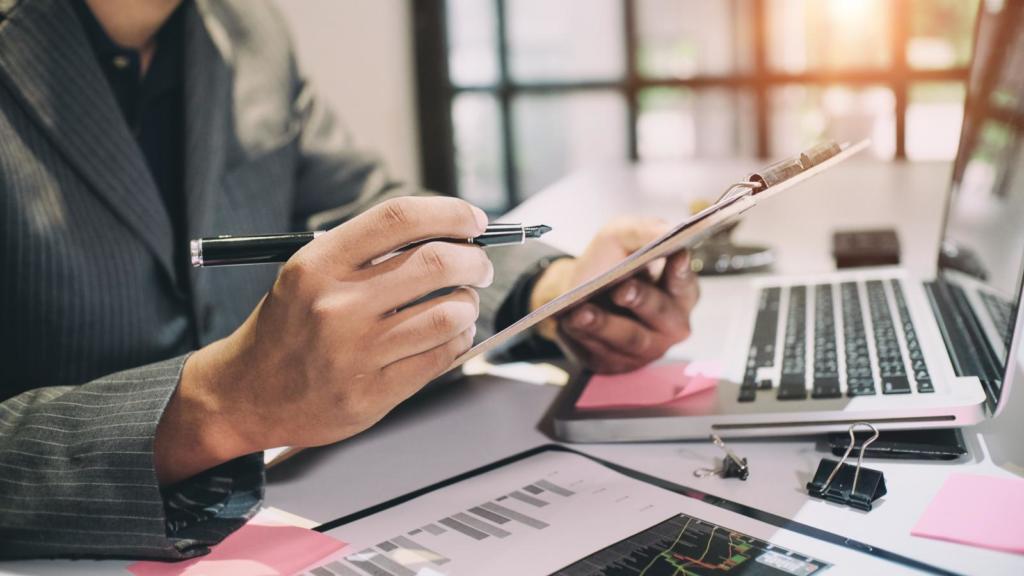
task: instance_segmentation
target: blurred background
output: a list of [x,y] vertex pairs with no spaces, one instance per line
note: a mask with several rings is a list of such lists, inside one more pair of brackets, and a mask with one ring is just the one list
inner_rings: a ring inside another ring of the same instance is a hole
[[503,212],[567,174],[588,166],[618,162],[733,157],[774,158],[791,154],[820,139],[852,140],[871,137],[874,157],[895,161],[952,160],[957,147],[978,0],[290,0],[278,2],[292,26],[301,61],[362,146],[382,153],[397,178],[461,196],[494,213]]

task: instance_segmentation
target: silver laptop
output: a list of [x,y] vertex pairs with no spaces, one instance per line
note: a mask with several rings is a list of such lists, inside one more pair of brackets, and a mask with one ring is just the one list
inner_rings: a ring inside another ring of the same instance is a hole
[[883,429],[955,427],[973,424],[998,414],[1021,371],[1024,316],[1018,313],[1024,288],[1024,30],[1024,2],[982,2],[960,144],[947,199],[946,219],[935,278],[921,280],[898,268],[863,268],[803,278],[762,278],[749,283],[749,309],[740,312],[746,342],[736,345],[715,388],[683,400],[639,408],[580,407],[579,400],[592,380],[588,373],[576,374],[555,407],[554,429],[561,439],[578,442],[704,438],[710,432],[731,436],[796,434],[846,430],[853,422],[868,421]]

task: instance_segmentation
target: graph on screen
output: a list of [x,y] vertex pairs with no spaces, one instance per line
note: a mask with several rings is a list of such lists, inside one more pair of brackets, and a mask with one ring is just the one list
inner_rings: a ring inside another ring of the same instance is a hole
[[558,576],[698,576],[718,574],[772,576],[804,576],[821,573],[829,564],[730,529],[686,515],[680,514],[591,555],[557,572]]

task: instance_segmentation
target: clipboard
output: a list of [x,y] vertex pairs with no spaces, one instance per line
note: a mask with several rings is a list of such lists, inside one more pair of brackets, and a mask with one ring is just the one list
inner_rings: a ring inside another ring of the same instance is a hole
[[[845,161],[867,148],[871,140],[863,140],[855,144],[842,145],[832,142],[823,142],[796,156],[778,161],[767,166],[728,188],[715,203],[681,222],[664,234],[633,253],[611,269],[554,299],[457,357],[444,373],[456,369],[471,359],[499,347],[548,318],[579,304],[599,292],[615,285],[654,261],[668,256],[680,250],[694,247],[735,221],[758,203],[797,185]],[[280,463],[301,451],[299,447],[283,447],[265,451],[264,462],[269,467]]]
[[843,146],[833,142],[821,143],[796,156],[773,163],[728,188],[715,203],[680,223],[658,238],[650,242],[607,271],[554,299],[457,357],[449,367],[448,372],[475,357],[493,350],[550,317],[560,313],[627,278],[652,262],[684,249],[692,248],[735,221],[762,200],[771,197],[795,186],[843,162],[867,148],[871,141],[863,140],[857,143]]

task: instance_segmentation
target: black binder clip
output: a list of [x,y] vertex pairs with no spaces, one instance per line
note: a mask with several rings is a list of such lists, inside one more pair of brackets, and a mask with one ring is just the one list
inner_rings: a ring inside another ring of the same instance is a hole
[[[849,426],[850,444],[839,462],[826,458],[821,460],[812,481],[807,484],[807,489],[811,496],[821,498],[867,511],[871,510],[874,501],[887,493],[883,472],[862,467],[863,456],[866,448],[879,437],[879,432],[868,422],[859,422]],[[874,434],[861,445],[856,467],[845,462],[856,444],[854,433],[856,427],[862,425],[868,427]]]
[[719,436],[712,434],[711,439],[714,444],[722,449],[726,454],[720,467],[716,469],[704,468],[698,469],[693,472],[696,477],[702,478],[711,475],[716,475],[722,478],[738,478],[745,481],[749,476],[749,471],[746,458],[740,458],[728,448]]

